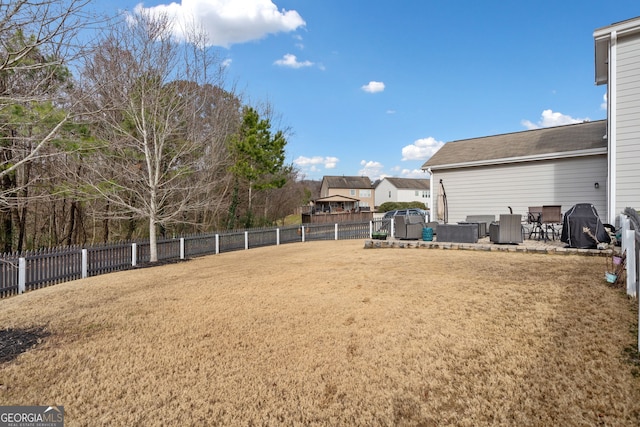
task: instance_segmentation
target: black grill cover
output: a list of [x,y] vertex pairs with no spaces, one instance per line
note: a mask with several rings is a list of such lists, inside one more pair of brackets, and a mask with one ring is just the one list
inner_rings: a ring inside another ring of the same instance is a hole
[[[596,248],[598,242],[603,243],[610,243],[610,237],[600,220],[595,208],[592,204],[586,203],[581,204],[577,204],[565,212],[561,237],[561,241],[568,244],[569,247],[574,248],[589,249]],[[583,232],[586,226],[592,235],[596,237],[597,242],[587,233]]]

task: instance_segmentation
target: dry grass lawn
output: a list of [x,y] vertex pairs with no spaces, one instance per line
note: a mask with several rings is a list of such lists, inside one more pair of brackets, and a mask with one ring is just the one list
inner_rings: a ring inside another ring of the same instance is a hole
[[62,284],[0,301],[0,324],[5,328],[44,328],[50,334],[41,344],[11,361],[0,364],[0,405],[64,405],[67,425],[178,426],[196,425],[465,426],[492,425],[529,426],[640,426],[640,380],[632,349],[636,344],[637,303],[604,282],[605,259],[596,257],[415,249],[364,249],[362,241],[330,241],[292,244],[217,255],[181,263],[119,273]]

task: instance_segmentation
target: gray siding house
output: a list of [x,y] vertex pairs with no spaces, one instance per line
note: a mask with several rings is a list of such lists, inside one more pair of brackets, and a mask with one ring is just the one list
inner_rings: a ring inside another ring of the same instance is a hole
[[510,206],[514,213],[527,213],[528,206],[561,205],[563,212],[575,204],[588,202],[594,204],[603,222],[614,224],[616,218],[627,206],[640,211],[640,16],[594,30],[593,34],[595,45],[595,84],[607,86],[607,120],[450,142],[444,145],[422,168],[431,173],[432,209],[437,209],[440,179],[447,196],[449,222],[462,221],[468,215],[506,213]]
[[448,142],[421,167],[430,173],[432,194],[430,210],[436,213],[441,179],[447,197],[448,221],[452,223],[465,220],[467,215],[496,215],[510,212],[522,214],[526,218],[529,206],[561,205],[563,212],[575,204],[588,202],[594,204],[600,216],[606,219],[607,212],[606,193],[607,171],[607,122],[603,120],[571,125]]
[[613,218],[627,207],[640,209],[640,18],[635,18],[595,30],[594,34],[595,48],[595,84],[607,84],[608,146],[608,174],[607,179],[609,223],[613,223]]

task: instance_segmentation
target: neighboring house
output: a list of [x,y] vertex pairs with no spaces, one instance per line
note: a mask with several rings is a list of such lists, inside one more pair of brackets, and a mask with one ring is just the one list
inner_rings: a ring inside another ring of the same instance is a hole
[[373,210],[374,204],[374,193],[372,183],[368,177],[346,176],[324,176],[322,180],[320,195],[321,199],[330,196],[345,196],[349,198],[358,200],[360,209],[367,210]]
[[311,212],[315,214],[326,213],[356,212],[360,210],[359,200],[354,198],[340,195],[333,195],[314,200],[314,208]]
[[595,48],[595,81],[597,85],[607,84],[608,148],[608,156],[607,160],[608,170],[606,190],[607,194],[608,222],[613,224],[614,218],[627,207],[640,209],[640,16],[632,19],[595,30],[594,34]]
[[432,193],[430,211],[436,213],[441,180],[447,198],[448,222],[453,223],[465,220],[468,215],[498,215],[502,213],[521,213],[525,219],[529,206],[560,205],[563,213],[576,203],[593,203],[602,219],[607,218],[607,121],[598,121],[448,142],[421,167],[430,173]]
[[430,179],[420,179],[398,178],[387,177],[376,183],[375,188],[375,206],[377,207],[386,202],[412,202],[416,201],[424,203],[428,208],[430,201]]

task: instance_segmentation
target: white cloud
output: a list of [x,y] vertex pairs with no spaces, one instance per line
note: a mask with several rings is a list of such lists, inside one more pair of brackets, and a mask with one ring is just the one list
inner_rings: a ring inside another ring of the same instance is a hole
[[292,54],[285,54],[282,59],[276,60],[273,64],[285,67],[293,68],[298,69],[296,68],[308,67],[314,65],[313,62],[308,61],[298,62],[297,57]]
[[153,14],[165,14],[175,22],[174,33],[181,39],[185,39],[185,31],[191,23],[195,23],[207,32],[209,45],[225,47],[263,38],[270,34],[293,31],[307,24],[295,10],[278,10],[277,6],[270,0],[183,0],[179,3],[173,2],[167,5],[163,4],[146,8],[141,3],[136,6],[136,10],[144,9]]
[[325,157],[324,161],[324,165],[326,169],[334,169],[339,161],[340,160],[336,157]]
[[311,168],[312,171],[318,171],[317,165],[322,165],[326,169],[334,169],[339,161],[339,158],[329,156],[325,157],[319,156],[310,157],[300,156],[293,161],[293,163],[302,168]]
[[368,161],[362,160],[360,163],[363,168],[359,170],[358,175],[361,176],[368,176],[372,180],[378,179],[382,176],[382,172],[384,167],[380,162],[374,161]]
[[426,138],[418,139],[412,144],[402,148],[402,161],[419,160],[426,160],[429,158],[445,144],[432,137],[428,137]]
[[385,87],[385,85],[383,82],[371,81],[367,84],[362,86],[361,89],[366,92],[371,93],[375,93],[384,91]]
[[572,124],[577,123],[581,123],[589,120],[589,118],[572,118],[571,116],[563,114],[558,112],[553,112],[550,108],[542,112],[541,118],[536,124],[528,120],[522,120],[521,124],[528,129],[535,129],[549,127]]
[[608,105],[607,100],[607,94],[606,92],[603,96],[603,102],[600,106],[601,109],[603,110],[607,110]]

